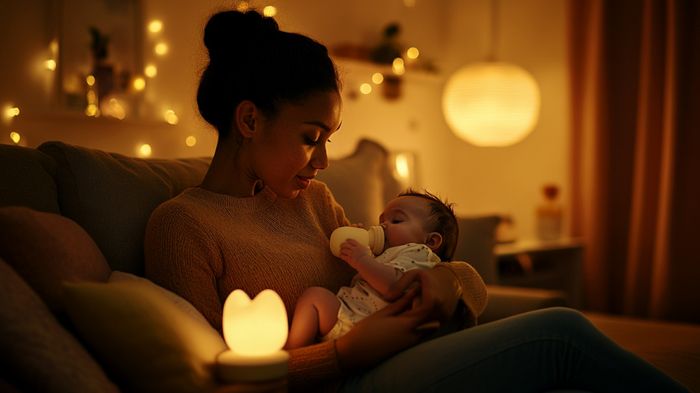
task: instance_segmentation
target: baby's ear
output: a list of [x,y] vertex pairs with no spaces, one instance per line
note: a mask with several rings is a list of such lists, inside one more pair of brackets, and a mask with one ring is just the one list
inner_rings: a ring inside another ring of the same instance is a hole
[[433,252],[437,252],[438,248],[439,249],[443,242],[443,238],[441,234],[437,232],[432,232],[428,234],[427,239],[425,243]]

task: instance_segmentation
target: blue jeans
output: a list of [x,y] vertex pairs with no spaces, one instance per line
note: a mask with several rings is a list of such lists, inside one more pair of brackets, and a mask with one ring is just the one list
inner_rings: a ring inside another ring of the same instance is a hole
[[340,392],[542,392],[560,389],[570,389],[597,392],[688,392],[683,386],[642,359],[620,347],[604,335],[580,312],[568,308],[556,307],[526,313],[457,332],[423,343],[400,353],[362,374],[346,378],[341,387]]

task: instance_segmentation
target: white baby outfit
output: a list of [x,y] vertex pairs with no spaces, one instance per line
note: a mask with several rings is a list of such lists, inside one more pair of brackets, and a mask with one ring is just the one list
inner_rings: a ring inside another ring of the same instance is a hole
[[[359,278],[354,280],[351,287],[342,287],[336,295],[340,301],[341,305],[338,311],[336,323],[329,333],[322,338],[323,341],[337,338],[347,333],[357,322],[384,307],[388,304],[377,291],[370,286],[365,280]],[[440,262],[439,257],[427,246],[423,244],[410,243],[389,248],[375,258],[377,262],[393,267],[402,273],[416,268],[430,269]]]

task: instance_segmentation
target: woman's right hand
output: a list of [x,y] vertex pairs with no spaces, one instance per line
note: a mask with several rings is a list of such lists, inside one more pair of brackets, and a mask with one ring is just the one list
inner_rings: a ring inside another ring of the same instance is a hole
[[416,315],[416,313],[407,313],[411,308],[412,303],[418,292],[418,288],[411,288],[401,298],[362,320],[357,324],[345,335],[336,340],[336,348],[339,364],[342,370],[347,372],[370,367],[400,351],[415,345],[427,332],[415,328],[427,321],[428,315]]

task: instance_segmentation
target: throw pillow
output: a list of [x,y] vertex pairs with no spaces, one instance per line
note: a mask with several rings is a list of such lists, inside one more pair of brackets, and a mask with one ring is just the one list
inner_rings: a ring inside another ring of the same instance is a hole
[[[84,392],[107,393],[118,392],[117,388],[107,377],[101,368],[76,339],[61,326],[37,295],[16,273],[10,266],[0,259],[0,333],[0,364],[3,371],[3,377],[8,379],[5,384],[23,392],[45,392],[49,393]],[[6,391],[4,385],[0,382],[0,391]]]
[[57,188],[53,177],[56,171],[56,164],[52,158],[36,149],[10,145],[0,144],[0,206],[26,206],[37,210],[58,213],[59,209],[57,198]]
[[152,211],[162,202],[177,195],[185,188],[199,185],[209,165],[209,159],[201,158],[179,159],[142,159],[56,142],[47,142],[39,146],[38,150],[52,157],[56,163],[56,181],[58,185],[58,196],[62,214],[74,220],[88,232],[102,251],[112,269],[143,275],[143,242],[146,225]]
[[78,332],[108,371],[120,381],[120,385],[128,391],[171,392],[205,392],[215,389],[214,366],[217,355],[227,348],[221,336],[201,315],[194,317],[182,307],[185,300],[145,279],[117,277],[111,279],[109,283],[65,283],[66,307],[69,315]]
[[63,317],[62,296],[62,281],[106,281],[111,272],[101,252],[87,233],[77,224],[68,218],[52,213],[39,212],[25,207],[0,207],[0,255],[28,283],[59,318]]
[[109,283],[126,283],[127,286],[130,283],[137,285],[143,285],[152,287],[170,302],[182,311],[190,316],[191,318],[199,320],[205,324],[209,324],[205,317],[190,303],[185,299],[174,293],[160,286],[145,278],[141,277],[125,272],[113,271],[109,278]]

